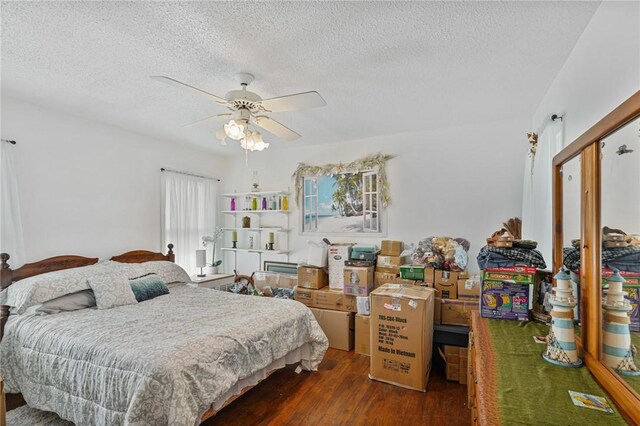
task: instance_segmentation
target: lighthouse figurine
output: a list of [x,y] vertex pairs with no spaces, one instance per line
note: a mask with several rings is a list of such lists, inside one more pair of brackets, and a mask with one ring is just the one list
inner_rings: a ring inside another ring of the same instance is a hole
[[636,349],[631,343],[629,326],[630,320],[628,313],[632,308],[629,300],[624,297],[628,294],[623,291],[623,284],[625,280],[615,268],[612,275],[607,278],[608,290],[606,290],[606,297],[602,304],[604,311],[603,342],[603,351],[604,363],[620,375],[633,376],[640,376],[640,371],[634,361]]
[[549,302],[552,306],[551,314],[551,328],[547,340],[547,349],[542,355],[543,359],[553,364],[566,367],[578,367],[582,366],[582,360],[578,357],[575,338],[573,309],[577,303],[573,295],[570,277],[566,270],[562,269],[553,277],[556,281],[556,286],[553,290],[554,294],[550,295]]

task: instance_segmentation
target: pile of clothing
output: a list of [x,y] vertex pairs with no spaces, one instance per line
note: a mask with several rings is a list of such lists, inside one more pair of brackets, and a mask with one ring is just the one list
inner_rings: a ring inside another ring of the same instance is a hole
[[493,233],[491,237],[487,238],[487,245],[482,248],[477,257],[478,266],[482,270],[489,268],[502,268],[520,266],[535,267],[538,269],[546,269],[546,264],[541,253],[536,249],[537,245],[536,241],[521,239],[521,222],[519,218],[513,218],[503,224],[504,226],[499,230]]
[[413,264],[429,266],[434,268],[455,271],[464,271],[468,263],[468,251],[470,247],[469,241],[463,238],[437,237],[432,236],[421,240],[412,250],[410,256]]
[[489,268],[495,268],[521,266],[530,266],[539,269],[546,269],[546,264],[542,255],[538,250],[530,248],[532,244],[528,244],[527,247],[519,247],[515,241],[513,247],[496,247],[488,245],[483,247],[480,251],[477,257],[478,266],[482,270]]

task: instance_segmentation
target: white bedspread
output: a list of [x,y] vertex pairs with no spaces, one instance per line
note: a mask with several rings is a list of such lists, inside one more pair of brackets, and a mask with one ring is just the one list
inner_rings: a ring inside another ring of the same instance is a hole
[[308,347],[308,359],[302,361],[303,367],[314,371],[322,359],[329,343],[310,310],[296,301],[238,295],[207,289],[179,286],[171,288],[171,294],[137,304],[105,310],[90,309],[45,316],[27,314],[9,318],[0,347],[0,369],[8,392],[21,392],[31,407],[58,413],[62,418],[84,425],[195,425],[212,402],[226,393],[236,382],[253,374],[297,348]]

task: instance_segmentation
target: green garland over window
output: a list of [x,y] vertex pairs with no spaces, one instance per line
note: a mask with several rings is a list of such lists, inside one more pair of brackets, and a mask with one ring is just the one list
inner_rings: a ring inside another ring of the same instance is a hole
[[370,170],[377,170],[380,196],[383,207],[387,207],[390,202],[389,187],[389,183],[386,176],[385,165],[386,161],[393,158],[395,156],[378,153],[370,155],[347,164],[342,163],[334,164],[327,164],[323,166],[312,166],[305,163],[298,163],[298,166],[292,176],[295,185],[296,197],[296,202],[299,204],[305,176],[334,175],[345,173],[355,173]]

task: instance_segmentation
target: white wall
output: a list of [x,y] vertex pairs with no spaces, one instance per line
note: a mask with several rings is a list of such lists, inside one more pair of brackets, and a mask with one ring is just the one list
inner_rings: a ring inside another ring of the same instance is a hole
[[[537,109],[532,119],[532,128],[538,128],[553,113],[564,115],[564,145],[568,145],[620,104],[640,89],[640,2],[626,2],[604,1],[599,7]],[[574,179],[570,183],[566,181],[564,226],[566,246],[572,239],[579,238],[580,165],[576,158],[567,168],[566,176],[572,175]],[[637,232],[633,215],[628,216],[629,221],[603,211],[603,225],[628,227],[628,232]],[[623,188],[617,184],[607,184],[603,189],[603,201],[606,205],[615,204],[614,187]],[[640,166],[635,152],[618,158],[612,157],[613,161],[623,161],[637,171]],[[606,176],[611,182],[625,180],[626,173],[621,170],[609,171]],[[538,229],[534,233],[552,233],[552,229]],[[627,197],[627,204],[639,205],[638,199],[632,200]],[[632,194],[634,190],[627,186],[625,193]],[[611,167],[603,163],[606,171]]]
[[[526,134],[528,123],[524,120],[519,122],[498,122],[481,125],[443,129],[416,134],[404,134],[321,145],[295,147],[295,142],[274,142],[267,151],[249,154],[249,166],[245,168],[244,157],[234,159],[229,176],[222,184],[226,192],[248,192],[251,183],[253,170],[258,170],[262,190],[293,189],[292,175],[299,161],[315,165],[342,162],[346,163],[376,152],[397,155],[386,164],[392,201],[385,213],[387,222],[387,238],[413,242],[432,235],[444,235],[467,238],[471,241],[470,270],[477,271],[476,255],[481,246],[485,245],[485,239],[501,226],[502,222],[513,216],[520,216],[523,172],[522,159],[528,148]],[[306,242],[310,237],[299,235],[299,211],[292,199],[291,225],[293,229],[290,234],[291,261],[302,261],[306,255]],[[342,237],[329,237],[334,242],[352,241],[366,243],[371,242],[379,244],[380,238],[373,239]]]
[[640,2],[603,1],[594,15],[568,58],[538,107],[533,118],[533,128],[539,128],[545,117],[555,113],[565,115],[565,145],[569,144],[630,96],[640,89]]
[[225,160],[212,154],[185,145],[154,139],[111,126],[61,113],[13,99],[2,97],[2,137],[16,140],[17,177],[25,242],[26,262],[63,254],[109,257],[132,249],[167,250],[161,247],[160,218],[160,168],[164,167],[222,178],[226,173]]

